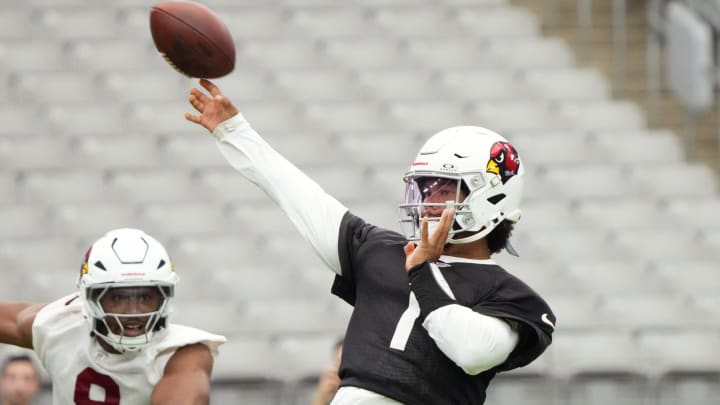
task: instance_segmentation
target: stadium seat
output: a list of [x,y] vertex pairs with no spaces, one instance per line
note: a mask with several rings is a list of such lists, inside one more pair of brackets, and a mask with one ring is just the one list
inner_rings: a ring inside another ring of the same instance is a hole
[[521,158],[529,167],[547,164],[556,164],[560,166],[581,166],[587,164],[602,164],[608,161],[602,150],[581,131],[570,133],[547,133],[539,131],[535,133],[531,130],[517,132],[506,136],[516,148]]
[[668,197],[665,212],[670,215],[670,219],[673,223],[702,228],[708,228],[715,229],[720,228],[720,217],[715,213],[720,212],[720,200],[717,195],[711,195],[704,197],[699,197],[681,195],[674,197]]
[[322,40],[321,52],[337,66],[345,68],[354,69],[383,68],[388,66],[399,67],[409,67],[414,65],[412,58],[408,57],[403,45],[400,41],[391,40],[387,38],[366,38],[326,38]]
[[622,166],[610,166],[601,163],[570,167],[562,164],[558,165],[551,159],[544,162],[543,167],[545,184],[551,187],[548,191],[549,195],[561,196],[572,199],[613,199],[625,197],[636,193],[629,180],[629,169]]
[[5,4],[3,11],[0,15],[0,40],[4,41],[9,40],[24,39],[27,35],[26,29],[31,25],[33,20],[32,15],[32,9],[19,7],[8,7]]
[[285,91],[287,99],[303,102],[310,101],[342,101],[355,100],[363,97],[363,93],[360,87],[356,84],[353,76],[347,73],[333,69],[295,69],[277,71],[274,77],[274,83]]
[[[489,51],[486,43],[480,40],[463,36],[454,37],[440,37],[412,38],[407,40],[407,52],[416,62],[410,66],[414,67],[421,62],[424,67],[435,69],[483,69],[498,68],[498,64],[494,63],[489,56]],[[395,64],[389,64],[386,66],[395,66]]]
[[123,200],[130,203],[145,202],[173,202],[194,201],[201,197],[197,192],[198,188],[190,172],[163,168],[154,168],[150,170],[136,169],[121,169],[112,171],[108,179],[108,187],[112,189],[114,194],[124,196]]
[[309,129],[324,131],[370,131],[383,129],[388,127],[388,119],[384,116],[380,106],[375,104],[362,101],[347,101],[343,102],[316,102],[304,104],[302,115],[308,122]]
[[47,103],[72,102],[92,102],[98,99],[96,84],[96,78],[86,73],[68,72],[30,72],[15,74],[11,80],[9,92],[11,97],[18,102],[43,105]]
[[298,381],[304,379],[318,378],[325,368],[331,362],[335,343],[343,336],[342,330],[338,333],[331,333],[292,335],[283,335],[275,341],[274,347],[285,360],[285,378],[289,380]]
[[570,378],[587,373],[615,373],[619,374],[632,373],[642,373],[644,366],[639,344],[629,333],[606,330],[594,330],[592,331],[572,331],[559,332],[554,336],[551,348],[551,373],[560,378]]
[[358,72],[358,85],[366,89],[366,94],[374,100],[420,100],[435,99],[445,95],[438,86],[432,72],[425,70],[387,67],[389,68],[366,69]]
[[[408,165],[422,145],[425,140],[425,133],[421,136],[414,132],[408,131],[393,131],[382,130],[378,131],[344,131],[336,134],[338,148],[344,152],[345,161],[364,166],[387,165],[395,166],[399,164]],[[396,177],[402,174],[398,172]]]
[[672,290],[649,268],[647,262],[640,260],[622,260],[606,259],[593,261],[574,261],[566,264],[565,272],[580,283],[582,290],[588,293],[597,293],[607,296],[630,294],[648,294],[668,292]]
[[[213,376],[213,381],[234,380],[251,380],[265,381],[269,380],[280,381],[279,375],[282,373],[283,365],[281,354],[273,349],[272,342],[265,336],[235,335],[219,348],[222,354],[214,363]],[[278,398],[282,394],[278,390],[278,386],[274,384],[275,391],[262,389],[258,390],[272,398]],[[228,322],[238,323],[238,319],[227,318]],[[240,399],[242,399],[242,392],[238,392]],[[246,403],[233,401],[228,403]],[[267,402],[276,404],[280,402]]]
[[230,29],[232,34],[240,44],[243,41],[255,39],[271,39],[281,37],[291,37],[299,35],[303,32],[290,24],[290,14],[286,9],[278,7],[245,7],[232,4],[233,7],[223,7],[217,8],[218,14]]
[[0,235],[0,239],[28,238],[45,236],[49,230],[48,225],[49,210],[45,207],[39,204],[24,204],[20,205],[12,203],[0,205]]
[[662,204],[658,200],[645,196],[633,196],[633,197],[585,199],[581,200],[576,206],[576,215],[587,225],[608,230],[621,230],[629,228],[648,227],[654,226],[657,218],[661,216],[663,212]]
[[711,258],[705,259],[681,258],[670,261],[660,261],[653,263],[651,271],[677,293],[686,295],[691,297],[704,294],[711,295],[720,290],[720,279],[717,275],[716,269],[717,265],[716,261]]
[[67,41],[67,45],[62,49],[63,55],[67,60],[67,64],[74,70],[85,72],[130,72],[140,70],[147,71],[151,69],[165,72],[168,77],[172,76],[167,64],[158,54],[152,43],[143,43],[123,37],[97,39],[81,38]]
[[460,102],[455,102],[439,101],[435,99],[431,99],[428,101],[423,100],[417,101],[396,101],[387,104],[386,111],[390,119],[396,122],[395,126],[408,130],[415,131],[427,134],[431,134],[452,126],[468,124],[477,121],[472,115],[473,113],[466,103]]
[[440,5],[435,7],[425,5],[421,6],[392,6],[376,7],[373,20],[393,37],[403,38],[412,37],[431,37],[464,36],[465,32],[460,24],[454,23],[453,15],[447,8]]
[[223,204],[210,200],[194,202],[152,202],[140,205],[137,210],[137,219],[150,234],[154,230],[170,232],[174,235],[192,236],[197,235],[210,235],[227,232],[231,232],[238,229],[237,224],[233,223],[231,218],[226,215],[227,208]]
[[528,93],[542,100],[556,100],[560,101],[569,100],[603,100],[608,98],[609,94],[609,84],[603,75],[597,69],[589,69],[566,68],[562,69],[543,69],[529,70],[525,73],[528,86],[530,90]]
[[[143,228],[143,224],[137,220],[136,207],[119,200],[113,201],[102,201],[95,200],[82,202],[71,202],[54,205],[48,222],[48,226],[54,235],[65,235],[71,232],[88,245],[111,229],[130,227]],[[162,234],[151,233],[158,238],[164,239]]]
[[557,201],[550,199],[546,200],[541,200],[529,201],[522,206],[522,218],[515,227],[519,229],[523,232],[534,233],[542,233],[547,229],[558,229],[560,230],[582,226],[581,216],[579,217],[575,206],[567,201]]
[[59,136],[65,136],[106,135],[130,132],[135,122],[128,118],[128,110],[123,104],[89,102],[75,103],[66,103],[60,102],[48,106],[47,110],[42,118],[47,121],[47,125]]
[[190,169],[204,169],[209,168],[222,169],[226,169],[228,165],[217,147],[216,142],[205,129],[198,127],[190,127],[186,132],[180,133],[174,132],[162,133],[156,138],[153,137],[148,140],[158,143],[155,148],[148,147],[155,154],[154,161],[170,167],[176,167]]
[[716,251],[710,246],[703,245],[703,234],[690,228],[663,226],[647,226],[649,227],[623,229],[613,234],[614,242],[620,247],[622,251],[635,258],[655,261],[685,259],[710,259],[717,256]]
[[65,169],[53,169],[51,170],[32,170],[20,172],[16,188],[17,201],[25,203],[36,203],[55,204],[69,202],[111,202],[118,196],[111,194],[106,183],[106,174],[100,171],[96,171]]
[[[83,255],[92,241],[85,241],[81,243],[71,238],[41,236],[40,238],[12,239],[5,239],[0,242],[0,261],[3,269],[10,269],[4,277],[3,284],[8,287],[5,291],[4,300],[18,300],[34,302],[48,302],[76,291],[76,280]],[[27,287],[32,284],[32,288]]]
[[562,40],[555,38],[539,38],[535,37],[519,38],[500,38],[491,38],[488,51],[484,58],[489,61],[493,61],[495,66],[503,66],[507,68],[517,68],[525,70],[542,68],[543,69],[559,69],[566,68],[574,63],[574,58],[567,44]]
[[0,70],[7,72],[25,72],[38,71],[42,72],[53,71],[60,71],[67,66],[67,60],[64,56],[64,47],[62,42],[57,40],[50,40],[27,38],[21,39],[3,41],[2,45],[3,49],[3,54],[0,60]]
[[479,125],[492,129],[500,133],[509,133],[523,131],[537,131],[541,132],[553,128],[565,128],[567,124],[555,114],[547,104],[530,101],[524,99],[516,100],[483,100],[475,102],[473,106],[473,112]]
[[244,178],[238,173],[226,166],[222,168],[205,168],[199,171],[195,174],[195,178],[199,191],[198,196],[202,196],[204,200],[232,202],[236,203],[267,204],[267,195],[256,186]]
[[717,195],[717,179],[709,167],[699,163],[676,162],[669,164],[655,164],[633,165],[628,172],[633,186],[641,193],[663,197],[707,197]]
[[[606,318],[601,309],[601,299],[596,295],[589,295],[578,288],[573,291],[562,293],[558,293],[546,296],[545,299],[556,316],[556,327],[558,334],[575,333],[585,332],[590,334],[598,330],[601,330],[609,325],[612,325],[612,320]],[[558,279],[555,284],[559,284],[558,288],[565,288],[564,282],[568,279]],[[557,359],[551,354],[550,365],[557,365]],[[579,283],[576,282],[566,287],[571,288]],[[561,350],[553,348],[552,351]],[[513,268],[508,268],[511,273]],[[559,285],[562,281],[563,285]]]
[[288,102],[270,101],[263,101],[259,102],[245,103],[242,108],[242,112],[245,117],[257,131],[263,134],[269,131],[295,131],[301,129],[306,125],[297,106]]
[[313,298],[301,299],[290,299],[274,297],[273,298],[244,301],[237,319],[241,320],[235,324],[236,334],[258,334],[263,335],[274,334],[323,333],[340,334],[344,331],[347,324],[347,318],[332,307],[339,305],[345,305],[339,302],[330,304]]
[[332,7],[299,7],[293,10],[289,19],[290,24],[295,27],[304,35],[313,38],[358,38],[370,36],[383,36],[383,29],[370,18],[371,13],[359,7],[348,7],[332,3]]
[[244,61],[245,66],[267,69],[285,69],[292,68],[296,69],[307,68],[315,68],[323,66],[328,63],[319,51],[317,43],[298,38],[268,38],[264,39],[241,39],[237,44],[238,53],[237,58]]
[[29,134],[26,136],[18,136],[10,135],[0,137],[0,155],[1,167],[5,169],[39,169],[62,168],[71,166],[75,164],[77,160],[76,156],[73,152],[70,141],[66,138],[49,138],[40,134]]
[[679,372],[675,373],[670,373],[656,384],[655,398],[658,398],[658,405],[686,404],[709,405],[713,405],[720,394],[720,373],[714,372],[690,372],[688,373]]
[[446,92],[441,93],[451,100],[491,101],[496,100],[510,100],[525,97],[527,93],[526,85],[521,75],[511,70],[504,70],[496,67],[486,68],[454,68],[444,69],[436,73],[439,83]]
[[457,15],[456,20],[473,36],[487,38],[518,38],[536,37],[540,30],[540,24],[537,17],[527,9],[523,8],[510,6],[498,7],[483,7],[476,4],[468,2],[468,6],[458,5],[454,10]]
[[646,126],[645,118],[638,105],[632,102],[626,101],[592,100],[594,101],[565,101],[560,104],[557,113],[571,124],[573,128],[587,130],[630,130],[642,128]]
[[[147,168],[153,167],[161,163],[158,158],[158,141],[155,137],[144,135],[123,134],[123,136],[84,136],[75,138],[72,143],[71,156],[77,166],[98,169]],[[55,167],[63,167],[59,165]]]
[[626,131],[622,130],[606,130],[593,131],[593,141],[601,148],[605,150],[605,154],[608,161],[635,165],[648,163],[653,164],[672,164],[682,160],[684,152],[677,136],[669,131],[639,129]]
[[[237,66],[232,74],[214,80],[215,83],[222,88],[224,93],[236,103],[243,107],[247,104],[255,102],[273,102],[282,101],[286,95],[287,90],[278,86],[274,79],[275,74],[274,71],[257,68],[248,68]],[[196,82],[192,80],[191,85],[199,88]]]
[[701,328],[707,325],[708,321],[704,313],[695,308],[685,296],[668,293],[652,293],[632,292],[627,294],[605,295],[603,299],[602,311],[606,314],[607,319],[612,319],[616,330],[640,331],[645,330],[656,330],[677,328]]
[[[640,355],[652,361],[652,366],[647,370],[657,377],[671,372],[720,372],[720,336],[716,330],[709,329],[705,325],[698,329],[643,330],[638,336],[639,350]],[[669,350],[669,348],[678,348],[678,350]]]
[[86,5],[82,7],[64,8],[51,7],[37,10],[39,14],[36,23],[46,36],[61,39],[94,38],[109,38],[116,37],[119,31],[117,16],[113,13],[103,8],[93,8]]
[[185,100],[188,95],[188,80],[183,76],[174,72],[166,71],[136,71],[130,72],[116,71],[107,73],[98,79],[99,92],[104,99],[125,103],[148,102],[167,102]]

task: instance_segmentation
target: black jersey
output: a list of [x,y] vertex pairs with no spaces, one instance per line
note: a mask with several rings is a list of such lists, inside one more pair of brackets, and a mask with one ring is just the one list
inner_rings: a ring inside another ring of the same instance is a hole
[[367,224],[360,218],[348,213],[343,218],[339,235],[339,253],[342,275],[336,277],[331,291],[355,307],[344,340],[343,360],[340,369],[341,385],[360,387],[383,395],[409,405],[471,405],[484,403],[487,386],[497,372],[524,366],[539,356],[551,342],[555,317],[546,302],[528,286],[495,264],[460,263],[442,264],[438,266],[455,296],[455,303],[469,307],[482,314],[515,321],[518,325],[519,340],[515,349],[503,364],[476,375],[469,375],[441,352],[422,325],[422,318],[415,319],[403,350],[391,348],[390,344],[401,316],[409,304],[410,289],[403,248],[407,241],[401,234]]

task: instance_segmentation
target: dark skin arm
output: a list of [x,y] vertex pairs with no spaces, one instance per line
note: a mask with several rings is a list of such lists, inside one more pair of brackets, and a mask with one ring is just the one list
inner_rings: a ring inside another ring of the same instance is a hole
[[35,317],[39,311],[46,304],[40,304],[24,302],[0,302],[0,343],[8,344],[30,349],[33,347],[32,338],[32,327]]
[[154,388],[151,398],[151,405],[208,405],[210,396],[210,380],[213,364],[213,358],[209,348],[203,344],[198,343],[180,348],[175,352],[166,365],[163,376]]

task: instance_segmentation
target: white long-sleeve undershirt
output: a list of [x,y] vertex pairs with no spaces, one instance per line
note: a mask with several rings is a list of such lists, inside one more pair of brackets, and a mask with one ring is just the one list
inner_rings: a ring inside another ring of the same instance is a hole
[[[338,274],[342,274],[337,245],[341,221],[348,209],[333,197],[325,192],[319,185],[276,151],[254,131],[242,115],[238,115],[220,124],[213,133],[218,142],[219,150],[232,167],[261,188],[285,213],[301,234],[311,245],[327,266]],[[518,333],[505,321],[478,313],[469,308],[455,304],[439,308],[428,315],[423,325],[440,350],[468,374],[476,374],[501,364],[511,353],[518,341]]]

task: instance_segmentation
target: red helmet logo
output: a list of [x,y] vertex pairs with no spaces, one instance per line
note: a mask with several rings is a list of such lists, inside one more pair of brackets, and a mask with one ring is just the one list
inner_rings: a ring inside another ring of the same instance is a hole
[[520,158],[515,148],[509,142],[497,142],[491,147],[490,154],[490,159],[487,164],[486,168],[487,172],[496,174],[500,176],[501,180],[504,184],[512,177],[519,173],[518,172],[520,167]]

